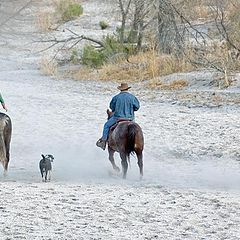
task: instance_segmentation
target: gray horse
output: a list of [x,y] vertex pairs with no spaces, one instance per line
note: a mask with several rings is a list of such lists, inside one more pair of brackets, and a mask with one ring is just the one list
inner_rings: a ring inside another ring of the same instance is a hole
[[11,120],[9,116],[3,113],[0,113],[0,162],[2,163],[4,170],[4,175],[6,175],[8,169],[8,165],[10,157],[9,150],[10,152],[10,143],[11,139],[12,127]]

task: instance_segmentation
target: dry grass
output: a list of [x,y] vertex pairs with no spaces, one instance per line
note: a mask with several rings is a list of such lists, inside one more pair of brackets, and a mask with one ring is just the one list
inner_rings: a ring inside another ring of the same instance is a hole
[[42,32],[47,32],[51,30],[52,30],[52,26],[54,23],[53,18],[53,14],[50,12],[40,12],[37,17],[37,21],[36,24],[38,29]]
[[107,64],[102,67],[99,71],[99,79],[102,80],[106,80],[123,81],[124,79],[130,81],[141,81],[147,78],[148,78],[147,73],[144,66],[140,66],[139,64],[130,64],[126,62],[121,62],[117,64]]
[[208,1],[204,0],[197,0],[191,1],[193,0],[179,1],[178,0],[175,2],[186,18],[192,21],[195,21],[200,19],[202,20],[206,20],[210,19],[212,14],[210,9],[209,6],[210,5]]
[[[55,17],[58,22],[65,22],[73,19],[76,17],[80,16],[82,13],[82,8],[78,0],[53,0],[53,2],[55,10]],[[81,11],[80,9],[81,7]]]
[[106,80],[123,81],[125,80],[135,82],[152,79],[157,77],[166,75],[177,72],[185,72],[193,69],[191,65],[184,60],[179,60],[169,55],[159,55],[152,51],[141,53],[129,57],[128,61],[121,61],[117,63],[113,64],[105,64],[102,68],[98,70],[98,80]]
[[40,71],[45,75],[56,77],[58,72],[58,66],[57,62],[53,60],[48,58],[49,57],[44,57],[41,59],[40,66]]
[[182,89],[188,85],[187,81],[182,79],[173,81],[170,83],[163,83],[158,80],[160,76],[162,76],[178,72],[184,72],[189,71],[194,68],[184,60],[179,60],[169,55],[159,55],[154,51],[148,51],[150,52],[139,53],[138,55],[130,56],[128,61],[124,60],[118,62],[114,64],[105,64],[102,68],[95,70],[88,68],[82,68],[78,71],[74,73],[74,79],[81,80],[93,79],[107,81],[113,81],[120,82],[124,81],[133,82],[140,82],[146,80],[150,80],[150,88],[156,88],[172,90],[178,90]]
[[223,97],[219,95],[213,95],[212,98],[212,102],[217,105],[219,105],[223,102],[227,100],[223,99]]
[[99,80],[98,75],[98,70],[83,66],[84,67],[79,67],[81,68],[76,71],[77,70],[72,70],[70,74],[67,75],[71,75],[71,77],[75,80],[90,80],[94,79],[95,80]]
[[211,12],[208,6],[206,6],[202,4],[201,4],[197,6],[195,6],[194,13],[194,17],[197,19],[203,19],[207,20],[207,19],[211,18]]
[[185,88],[187,85],[188,87],[188,81],[184,79],[175,80],[171,82],[167,83],[165,83],[161,81],[153,79],[154,80],[150,81],[150,87],[153,88],[157,88],[163,90],[181,90]]
[[240,70],[240,62],[237,58],[237,56],[238,52],[234,49],[230,48],[227,42],[225,41],[221,41],[223,42],[215,42],[209,49],[205,56],[209,61],[214,63],[221,68],[225,72],[228,74],[233,71]]
[[64,19],[67,17],[63,14],[67,14],[64,12],[67,11],[69,7],[73,4],[78,4],[79,1],[75,0],[53,0],[53,1],[49,3],[49,10],[41,12],[38,13],[36,23],[38,29],[42,32],[47,32],[53,30],[53,26],[59,22],[60,21],[67,21],[70,19]]

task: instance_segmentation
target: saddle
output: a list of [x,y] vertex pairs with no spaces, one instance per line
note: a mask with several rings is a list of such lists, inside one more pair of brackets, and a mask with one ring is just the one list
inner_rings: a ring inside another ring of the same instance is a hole
[[119,119],[118,119],[116,123],[112,126],[111,125],[110,131],[112,131],[117,127],[118,123],[123,122],[133,121],[131,119],[121,118]]

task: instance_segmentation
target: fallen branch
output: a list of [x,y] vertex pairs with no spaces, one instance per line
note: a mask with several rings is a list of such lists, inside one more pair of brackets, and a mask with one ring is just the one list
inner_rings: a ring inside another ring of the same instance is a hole
[[59,44],[60,44],[64,43],[62,44],[66,45],[66,43],[75,42],[68,48],[70,49],[77,45],[77,44],[83,40],[86,40],[94,43],[98,45],[103,48],[104,46],[104,44],[100,41],[84,35],[80,35],[76,33],[69,29],[65,29],[70,32],[75,36],[72,36],[68,38],[62,39],[57,39],[55,36],[53,39],[49,39],[36,41],[34,42],[43,43],[52,43],[51,45],[46,48],[41,50],[40,52],[42,52],[46,51]]

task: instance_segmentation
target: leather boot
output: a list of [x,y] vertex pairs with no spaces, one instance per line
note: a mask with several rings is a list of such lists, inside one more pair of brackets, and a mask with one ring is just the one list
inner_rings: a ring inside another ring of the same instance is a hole
[[105,150],[107,141],[102,139],[101,137],[96,143],[96,147],[97,146],[103,149],[104,150]]

